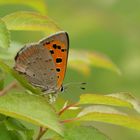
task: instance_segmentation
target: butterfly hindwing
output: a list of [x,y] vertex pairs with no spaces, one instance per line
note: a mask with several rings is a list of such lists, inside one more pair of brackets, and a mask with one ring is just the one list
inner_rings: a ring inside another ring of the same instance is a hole
[[15,70],[16,70],[26,77],[29,82],[35,86],[42,88],[42,90],[54,89],[56,86],[56,80],[57,82],[56,76],[55,65],[54,65],[52,56],[50,54],[49,50],[44,48],[39,44],[30,44],[28,45],[27,45],[20,51],[18,53],[15,60],[16,61],[15,68],[14,66]]

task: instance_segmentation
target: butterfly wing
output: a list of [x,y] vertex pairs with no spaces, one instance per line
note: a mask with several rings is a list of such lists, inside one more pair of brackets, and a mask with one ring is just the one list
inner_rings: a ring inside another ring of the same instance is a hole
[[45,48],[45,47],[40,44],[28,44],[18,52],[16,57],[15,58],[15,64],[14,69],[25,76],[29,82],[35,86],[40,87],[43,91],[47,91],[52,90],[50,91],[55,91],[56,86],[57,82],[57,74],[55,68],[55,64],[54,64],[52,56],[50,54],[49,50]]
[[66,70],[67,64],[68,55],[69,47],[69,41],[68,34],[65,32],[59,32],[55,34],[48,37],[49,38],[44,39],[38,43],[42,45],[49,50],[52,56],[53,60],[54,61],[57,74],[57,87],[59,90],[62,85],[62,81],[63,82]]

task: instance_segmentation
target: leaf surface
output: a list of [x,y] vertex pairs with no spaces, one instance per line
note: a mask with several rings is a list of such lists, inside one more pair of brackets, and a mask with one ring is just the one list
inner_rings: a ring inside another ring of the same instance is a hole
[[[46,99],[40,96],[31,95],[26,93],[21,93],[12,91],[7,94],[3,96],[0,97],[0,113],[5,115],[24,120],[31,123],[39,126],[43,126],[51,129],[61,135],[63,134],[62,127],[55,112],[52,108],[51,105],[49,105]],[[17,125],[16,126],[17,128]]]
[[6,24],[8,29],[11,30],[23,30],[40,31],[47,32],[49,34],[54,33],[61,30],[60,29],[48,16],[45,16],[38,13],[33,12],[29,12],[21,11],[22,12],[18,12],[12,13],[2,18],[3,20]]
[[3,23],[5,22],[0,19],[0,47],[4,48],[8,48],[10,44],[10,35],[5,23]]
[[85,108],[80,112],[78,116],[80,121],[93,121],[109,123],[111,124],[123,126],[128,128],[132,128],[136,130],[140,131],[140,118],[135,116],[129,115],[128,115],[113,108],[105,106],[93,105],[95,106],[90,106]]

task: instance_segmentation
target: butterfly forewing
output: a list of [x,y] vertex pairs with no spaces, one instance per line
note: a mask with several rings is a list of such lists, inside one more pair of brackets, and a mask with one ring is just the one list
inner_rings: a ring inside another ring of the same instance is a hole
[[65,32],[60,32],[58,33],[53,35],[47,38],[48,39],[42,39],[44,40],[40,41],[40,44],[44,44],[42,45],[49,50],[53,58],[55,64],[55,68],[57,73],[57,88],[60,88],[64,79],[65,74],[67,65],[68,54],[69,48],[69,41],[68,34]]

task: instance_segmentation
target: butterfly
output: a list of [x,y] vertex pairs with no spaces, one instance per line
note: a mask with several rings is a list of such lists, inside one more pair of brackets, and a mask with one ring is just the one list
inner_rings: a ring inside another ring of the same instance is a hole
[[67,33],[63,31],[61,31],[49,36],[48,37],[43,39],[37,43],[26,44],[17,54],[15,57],[15,62],[14,69],[19,73],[23,75],[33,86],[38,87],[46,94],[47,93],[56,93],[64,89],[62,85],[66,71],[68,57],[69,47],[69,38]]

